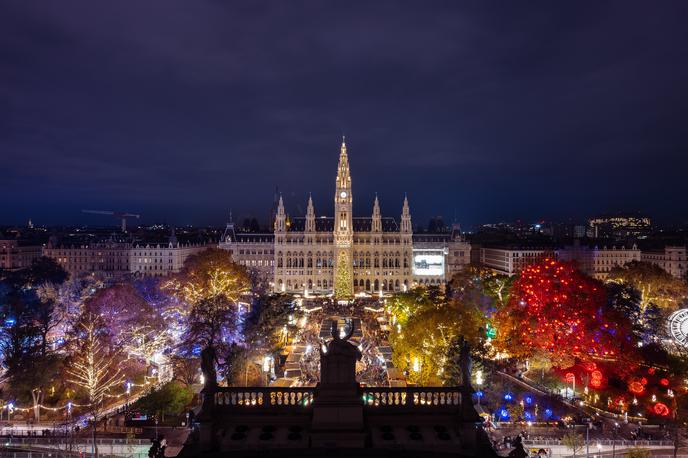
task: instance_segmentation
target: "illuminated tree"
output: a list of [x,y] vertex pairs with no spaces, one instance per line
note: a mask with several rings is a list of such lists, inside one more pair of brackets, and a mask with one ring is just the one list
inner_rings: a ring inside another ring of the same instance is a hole
[[624,345],[629,345],[627,338],[627,320],[607,307],[604,288],[602,284],[580,273],[570,264],[547,259],[542,262],[525,268],[513,285],[508,304],[498,310],[495,319],[498,334],[494,344],[499,350],[516,357],[530,357],[538,350],[549,352],[554,366],[566,367],[572,364],[574,358],[585,360],[596,357],[611,358],[618,357]]
[[461,337],[466,338],[477,355],[481,353],[483,347],[485,316],[475,303],[461,298],[447,298],[436,288],[414,288],[413,290],[394,299],[389,308],[400,328],[400,332],[394,329],[390,335],[390,342],[394,352],[392,357],[396,367],[407,372],[410,381],[424,385],[439,384],[444,381],[458,380],[455,356],[456,345]]
[[68,363],[67,368],[68,381],[85,392],[88,403],[88,410],[93,420],[92,431],[94,443],[99,416],[106,396],[110,395],[114,388],[123,386],[125,378],[120,368],[120,353],[116,346],[109,345],[108,331],[102,318],[87,312],[81,319],[75,332],[74,344],[77,351]]
[[345,251],[341,250],[336,258],[334,286],[335,294],[337,298],[346,299],[353,297],[353,292],[352,273],[351,271],[349,254]]
[[582,435],[575,432],[576,431],[572,431],[565,434],[562,438],[562,445],[563,445],[572,451],[574,458],[577,456],[577,452],[581,451],[585,443]]
[[212,248],[192,256],[187,259],[181,272],[171,278],[164,284],[164,288],[170,290],[179,298],[191,305],[197,304],[202,301],[210,298],[223,297],[230,303],[237,304],[242,296],[251,292],[251,285],[249,277],[245,269],[232,261],[230,253],[225,250]]
[[673,309],[688,297],[688,285],[683,281],[672,276],[660,267],[650,263],[634,261],[622,267],[616,267],[609,273],[608,281],[631,285],[639,291],[641,295],[640,305],[641,311],[645,311],[652,303],[664,309]]
[[169,344],[169,336],[161,316],[157,312],[139,293],[131,284],[119,284],[98,291],[85,302],[84,311],[99,317],[108,324],[109,330],[117,345],[121,347],[126,354],[140,357],[147,361],[151,361],[156,353],[160,353]]

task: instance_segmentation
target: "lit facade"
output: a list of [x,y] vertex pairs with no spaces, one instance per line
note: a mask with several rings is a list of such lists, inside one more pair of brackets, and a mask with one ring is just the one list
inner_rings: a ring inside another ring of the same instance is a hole
[[16,270],[30,267],[34,260],[40,257],[42,253],[42,247],[38,245],[23,245],[16,240],[12,239],[4,239],[0,241],[0,269],[7,270]]
[[654,251],[642,251],[641,256],[641,260],[645,262],[651,263],[660,267],[673,276],[682,279],[686,279],[688,275],[688,249],[684,246],[667,246],[663,249]]
[[305,217],[291,218],[286,212],[284,202],[280,196],[275,215],[274,232],[270,234],[253,234],[237,233],[231,221],[219,246],[230,251],[235,262],[245,266],[258,278],[266,281],[274,292],[326,295],[332,294],[345,299],[359,293],[379,293],[403,291],[417,284],[442,284],[455,272],[470,262],[470,246],[457,231],[450,234],[430,235],[414,235],[408,199],[404,197],[399,222],[392,217],[382,217],[378,197],[374,198],[371,217],[358,217],[353,215],[353,190],[346,144],[342,142],[335,184],[333,217],[317,217],[312,200],[309,196]]
[[105,242],[74,246],[54,246],[50,244],[43,248],[43,255],[53,259],[67,271],[72,278],[88,275],[97,275],[107,280],[117,281],[129,274],[129,251],[132,244],[119,242]]
[[625,246],[617,247],[616,246],[599,248],[598,246],[591,247],[574,244],[557,250],[557,258],[562,261],[574,262],[581,271],[595,278],[602,280],[606,279],[610,271],[616,267],[621,267],[633,261],[641,261],[641,253],[635,244],[627,249]]
[[480,250],[480,262],[483,266],[487,267],[500,274],[513,275],[519,272],[528,265],[537,263],[548,257],[550,258],[554,257],[554,251],[550,249],[535,249],[513,248],[494,248],[482,247]]
[[143,245],[133,245],[129,251],[129,265],[131,273],[139,276],[154,277],[160,277],[179,272],[182,268],[185,261],[188,257],[210,248],[211,245],[201,244],[183,244],[171,242],[167,244]]

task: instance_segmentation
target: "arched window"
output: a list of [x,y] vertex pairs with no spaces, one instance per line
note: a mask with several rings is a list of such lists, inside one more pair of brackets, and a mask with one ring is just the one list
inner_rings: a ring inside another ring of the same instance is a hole
[[374,290],[377,291],[379,290],[379,280],[377,279],[375,279],[374,284]]
[[365,285],[365,289],[368,291],[370,291],[370,280],[368,280],[370,279],[366,280]]

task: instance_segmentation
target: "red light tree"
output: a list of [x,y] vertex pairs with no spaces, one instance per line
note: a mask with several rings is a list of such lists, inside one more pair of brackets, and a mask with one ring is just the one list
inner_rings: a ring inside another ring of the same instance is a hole
[[631,349],[626,320],[607,307],[604,288],[601,283],[582,274],[570,264],[547,259],[539,263],[526,267],[514,283],[508,303],[498,311],[495,317],[498,333],[495,343],[498,349],[517,357],[529,357],[538,352],[548,353],[554,366],[569,367],[577,360],[588,361],[599,358],[612,359],[617,357],[625,346]]

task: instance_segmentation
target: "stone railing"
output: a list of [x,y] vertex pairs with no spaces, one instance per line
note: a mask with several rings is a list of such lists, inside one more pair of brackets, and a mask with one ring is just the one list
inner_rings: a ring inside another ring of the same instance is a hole
[[458,409],[461,405],[461,387],[412,387],[398,388],[376,387],[366,387],[361,389],[363,402],[365,407],[374,408],[396,408],[429,409]]
[[301,409],[312,406],[314,398],[314,388],[272,388],[250,387],[218,387],[214,395],[214,402],[215,406],[221,409],[248,408],[246,409]]
[[[447,410],[458,410],[461,406],[461,387],[408,387],[400,388],[378,387],[364,387],[359,390],[360,398],[365,408],[374,410],[378,409]],[[317,396],[316,388],[312,387],[282,388],[248,387],[218,387],[213,396],[215,407],[222,410],[229,409],[284,409],[300,410],[311,407]]]

